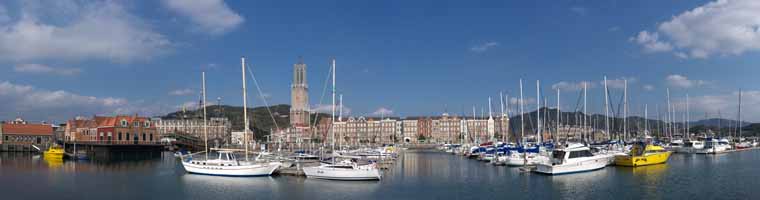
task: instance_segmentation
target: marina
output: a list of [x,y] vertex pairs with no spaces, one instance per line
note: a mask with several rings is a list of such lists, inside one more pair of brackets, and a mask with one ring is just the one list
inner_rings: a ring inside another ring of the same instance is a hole
[[[158,159],[143,161],[124,161],[104,163],[81,161],[50,162],[28,153],[0,153],[1,180],[0,189],[9,199],[39,199],[54,198],[77,199],[83,198],[136,199],[315,199],[487,199],[495,198],[524,199],[642,199],[743,199],[760,196],[760,191],[756,190],[753,181],[759,178],[760,151],[746,151],[718,155],[674,154],[667,164],[633,168],[627,167],[608,167],[586,173],[551,176],[522,172],[516,167],[495,166],[463,157],[432,150],[403,152],[390,169],[383,171],[383,180],[378,182],[341,182],[318,180],[292,176],[254,177],[250,178],[207,176],[184,173],[179,161],[170,154],[165,154]],[[39,188],[47,188],[47,193],[35,192]],[[25,187],[32,183],[37,187]]]

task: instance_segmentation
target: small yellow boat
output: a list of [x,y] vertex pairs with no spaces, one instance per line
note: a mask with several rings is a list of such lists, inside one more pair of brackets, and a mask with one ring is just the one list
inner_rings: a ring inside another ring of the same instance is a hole
[[651,165],[666,163],[671,153],[663,148],[662,146],[656,145],[649,143],[639,142],[634,144],[632,148],[630,153],[626,155],[621,155],[615,156],[615,164],[621,166],[626,166],[633,167]]
[[48,150],[44,152],[44,158],[47,159],[53,159],[62,160],[64,155],[64,150],[62,147],[58,146],[53,146],[48,149]]

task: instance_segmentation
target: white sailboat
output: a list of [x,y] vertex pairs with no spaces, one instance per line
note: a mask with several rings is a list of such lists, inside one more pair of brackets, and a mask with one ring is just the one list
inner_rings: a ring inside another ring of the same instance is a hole
[[550,163],[542,163],[538,164],[535,172],[550,175],[558,175],[591,171],[601,169],[608,165],[609,161],[609,157],[605,155],[596,155],[591,152],[590,148],[578,143],[572,143],[567,145],[567,147],[559,149],[555,149],[552,153],[552,158]]
[[[537,112],[537,124],[536,145],[529,149],[524,141],[518,149],[522,149],[522,152],[519,151],[521,150],[509,152],[509,155],[505,157],[504,163],[509,166],[529,166],[536,165],[540,163],[545,163],[549,162],[549,158],[546,156],[541,154],[541,141],[542,137],[541,133],[540,106],[540,83],[541,82],[537,81],[537,97],[536,101],[537,107],[536,114]],[[520,80],[520,85],[521,101],[520,99],[521,113],[523,109],[522,106],[523,102],[522,97],[522,80]]]
[[208,154],[209,150],[208,145],[207,131],[206,114],[206,108],[205,71],[203,74],[203,99],[204,139],[206,143],[205,159],[194,159],[191,157],[188,159],[182,158],[182,164],[185,170],[189,173],[219,176],[270,176],[282,165],[277,162],[257,162],[248,160],[248,134],[247,101],[245,71],[245,59],[241,58],[242,63],[243,91],[243,99],[244,107],[243,111],[244,117],[244,129],[246,134],[244,134],[245,154],[245,161],[237,160],[233,152],[241,150],[229,149],[216,149],[219,155],[216,159],[209,159]]
[[[336,163],[334,157],[332,163],[324,163],[318,166],[312,167],[307,167],[303,168],[304,173],[308,178],[332,180],[381,180],[381,175],[379,169],[375,163],[364,165],[360,165],[357,163],[350,160],[346,160]],[[335,73],[336,75],[335,59],[332,59],[332,113],[331,118],[333,125],[335,122]],[[335,133],[332,127],[329,129],[332,139],[332,151],[335,152]]]

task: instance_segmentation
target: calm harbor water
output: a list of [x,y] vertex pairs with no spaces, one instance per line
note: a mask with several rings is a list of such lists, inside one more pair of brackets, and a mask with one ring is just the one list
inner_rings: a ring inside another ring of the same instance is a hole
[[169,154],[164,154],[162,158],[146,161],[125,161],[104,163],[88,162],[50,162],[32,154],[0,153],[0,193],[3,199],[231,199],[614,199],[760,199],[760,151],[749,151],[714,156],[674,154],[668,164],[635,168],[611,167],[587,173],[564,175],[554,177],[521,172],[518,168],[496,167],[477,161],[439,152],[408,152],[401,155],[391,170],[385,171],[383,180],[376,182],[343,182],[314,180],[289,176],[262,177],[250,178],[220,177],[186,174],[177,160]]

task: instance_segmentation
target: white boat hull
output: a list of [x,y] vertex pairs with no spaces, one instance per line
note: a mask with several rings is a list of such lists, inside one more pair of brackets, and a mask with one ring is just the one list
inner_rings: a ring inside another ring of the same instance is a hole
[[586,172],[601,169],[607,166],[609,162],[609,158],[602,156],[596,156],[585,159],[581,161],[574,161],[570,163],[565,163],[557,165],[545,164],[547,163],[539,164],[537,166],[535,172],[551,175],[556,175],[576,173]]
[[542,163],[546,163],[550,161],[548,157],[533,153],[534,154],[528,154],[527,158],[522,155],[524,154],[518,154],[516,153],[509,156],[505,157],[507,159],[503,162],[509,166],[525,166],[536,165]]
[[699,154],[716,154],[728,152],[726,151],[730,149],[730,146],[726,145],[716,145],[718,146],[714,146],[711,148],[705,148],[696,150],[696,153]]
[[316,167],[310,167],[302,168],[307,178],[321,179],[332,180],[380,180],[381,176],[378,168],[357,169],[327,168],[327,167],[318,166]]
[[208,175],[221,176],[271,176],[280,166],[280,164],[274,163],[268,163],[246,164],[229,166],[216,165],[210,164],[204,165],[202,161],[191,161],[189,162],[182,162],[184,168],[188,173]]

